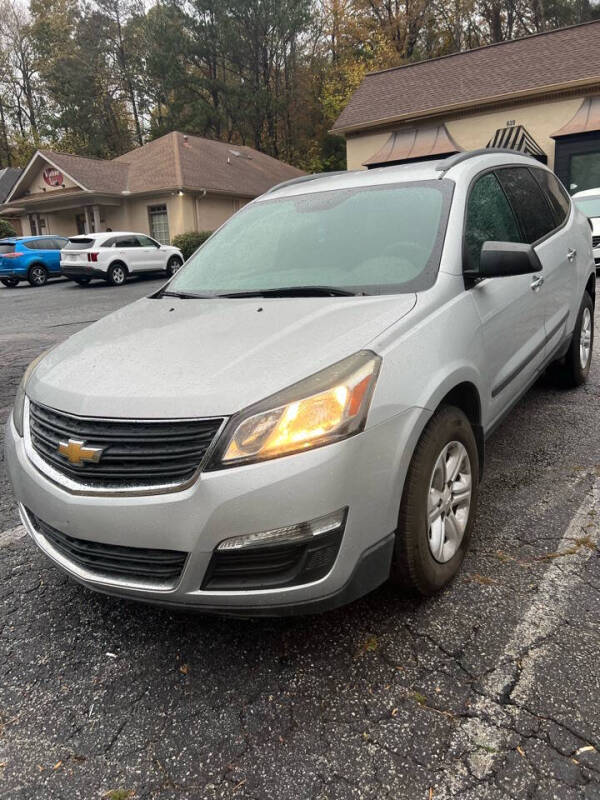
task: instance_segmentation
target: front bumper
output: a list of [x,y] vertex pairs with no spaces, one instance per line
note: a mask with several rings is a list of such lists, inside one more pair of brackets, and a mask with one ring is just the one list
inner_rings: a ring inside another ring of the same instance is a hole
[[[239,615],[279,615],[324,610],[356,598],[381,584],[389,574],[401,489],[423,409],[410,409],[350,439],[310,451],[262,463],[201,474],[191,486],[171,494],[136,496],[92,496],[71,494],[37,470],[26,455],[23,439],[17,434],[11,417],[6,427],[6,462],[20,506],[24,525],[41,550],[70,575],[88,587],[109,594],[170,606]],[[325,515],[345,506],[348,510],[344,533],[337,557],[328,573],[318,581],[280,588],[236,591],[203,590],[201,586],[217,544],[226,538],[286,526]],[[36,531],[26,510],[65,534],[92,542],[146,548],[166,548],[185,552],[188,558],[175,585],[166,587],[149,586],[134,580],[95,574],[68,560]]]

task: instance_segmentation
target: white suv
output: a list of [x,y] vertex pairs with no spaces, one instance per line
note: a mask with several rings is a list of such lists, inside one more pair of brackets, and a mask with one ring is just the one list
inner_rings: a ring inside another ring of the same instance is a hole
[[106,232],[95,234],[87,234],[70,238],[61,254],[61,269],[63,274],[72,280],[82,285],[87,284],[94,278],[102,278],[112,285],[122,285],[129,274],[164,270],[170,278],[184,262],[183,255],[179,249],[172,246],[161,244],[145,234],[126,232]]

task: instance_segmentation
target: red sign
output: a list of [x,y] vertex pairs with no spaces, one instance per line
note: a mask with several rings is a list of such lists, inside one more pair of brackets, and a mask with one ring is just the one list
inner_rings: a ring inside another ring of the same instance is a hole
[[57,187],[63,185],[63,176],[61,172],[57,169],[53,167],[47,167],[42,174],[44,180],[46,184],[53,187]]

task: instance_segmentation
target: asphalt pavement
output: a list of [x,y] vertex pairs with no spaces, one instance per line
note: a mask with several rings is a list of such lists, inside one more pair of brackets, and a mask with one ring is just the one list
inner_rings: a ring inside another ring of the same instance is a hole
[[[589,383],[579,390],[562,390],[548,374],[532,389],[488,442],[486,469],[471,550],[457,580],[441,594],[424,602],[400,596],[388,585],[350,606],[321,616],[278,620],[236,620],[181,614],[97,595],[69,580],[34,548],[19,525],[15,502],[0,456],[0,797],[15,800],[173,799],[340,800],[359,798],[409,800],[600,800],[600,391],[600,358],[596,355]],[[40,352],[113,309],[150,293],[162,280],[145,279],[115,289],[99,283],[85,288],[60,280],[40,289],[0,289],[0,424],[6,420],[23,368]]]

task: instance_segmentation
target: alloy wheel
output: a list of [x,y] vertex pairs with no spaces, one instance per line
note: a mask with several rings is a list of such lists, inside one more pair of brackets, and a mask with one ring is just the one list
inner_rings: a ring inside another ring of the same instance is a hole
[[592,318],[590,310],[586,306],[583,310],[580,329],[580,339],[579,344],[580,364],[582,369],[586,369],[591,355],[592,327]]
[[45,284],[46,280],[46,271],[43,267],[37,266],[32,268],[31,273],[31,279],[32,283],[36,286],[41,286]]
[[428,505],[428,541],[431,554],[438,563],[446,563],[455,555],[460,546],[468,523],[471,503],[472,485],[471,463],[466,449],[463,444],[457,441],[452,441],[444,446],[436,461],[431,477],[427,501]]

